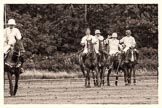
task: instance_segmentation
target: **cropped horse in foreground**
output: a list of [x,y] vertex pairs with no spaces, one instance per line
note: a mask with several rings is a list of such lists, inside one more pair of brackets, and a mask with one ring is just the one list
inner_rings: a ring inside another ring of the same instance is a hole
[[[4,72],[7,72],[7,74],[9,82],[10,95],[13,96],[15,96],[17,92],[18,88],[18,82],[20,75],[20,70],[21,72],[20,68],[21,70],[20,64],[19,66],[17,65],[21,63],[21,58],[22,60],[21,56],[21,52],[24,50],[22,44],[22,40],[17,40],[13,47],[8,50],[8,54],[6,56],[5,54],[4,63]],[[15,75],[15,84],[13,87],[12,76]]]
[[94,44],[92,42],[92,38],[91,40],[87,40],[87,46],[88,52],[85,56],[84,54],[84,61],[83,59],[81,55],[80,54],[79,60],[80,58],[79,62],[80,60],[80,67],[82,71],[84,76],[85,76],[85,87],[90,87],[90,73],[92,73],[94,84],[94,86],[99,86],[100,82],[100,75],[98,71],[98,56],[96,52],[95,53]]
[[137,63],[138,57],[138,55],[134,48],[129,48],[125,55],[125,57],[127,62],[124,62],[124,67],[127,74],[127,77],[128,85],[132,84],[131,83],[132,71],[133,73],[133,82],[135,86],[136,82],[136,78],[135,71],[135,67]]

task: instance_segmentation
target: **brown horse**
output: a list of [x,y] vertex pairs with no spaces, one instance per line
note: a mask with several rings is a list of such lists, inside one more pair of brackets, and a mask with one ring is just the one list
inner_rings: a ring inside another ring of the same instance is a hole
[[[107,86],[110,86],[110,80],[109,82],[110,75],[112,70],[114,70],[116,74],[117,74],[115,78],[116,78],[115,83],[116,87],[118,84],[118,75],[119,71],[125,72],[124,73],[124,81],[126,86],[127,84],[127,79],[126,75],[127,77],[127,72],[124,67],[126,66],[123,64],[124,58],[122,54],[121,53],[117,53],[113,55],[110,55],[108,54],[106,61],[106,65],[105,65],[107,72],[108,70],[107,77]],[[108,43],[105,48],[106,48],[106,52],[109,53],[109,45]]]
[[85,56],[85,59],[83,63],[83,59],[81,55],[80,56],[80,61],[79,59],[80,63],[80,67],[82,71],[84,76],[85,76],[85,87],[90,87],[90,75],[91,71],[93,75],[92,74],[94,82],[94,86],[99,86],[100,80],[98,70],[98,56],[95,51],[94,46],[93,42],[92,44],[92,38],[91,40],[87,40],[87,46],[88,52]]
[[120,53],[116,53],[116,54],[110,56],[109,60],[108,61],[109,63],[107,64],[109,64],[107,76],[107,86],[110,86],[110,80],[109,82],[110,75],[112,70],[114,70],[117,75],[116,76],[115,84],[117,87],[118,83],[118,75],[119,71],[123,71],[124,73],[124,80],[126,84],[126,76],[127,76],[125,71],[123,67],[123,59],[121,54]]
[[137,63],[138,55],[136,51],[135,52],[134,48],[129,48],[127,51],[125,57],[126,55],[127,62],[124,63],[124,67],[127,74],[127,77],[128,85],[132,84],[131,83],[132,71],[133,73],[133,82],[135,86],[136,82],[136,78],[135,71],[135,67]]
[[107,53],[108,49],[106,45],[105,47],[105,43],[104,45],[103,40],[99,40],[99,53],[100,51],[99,62],[98,60],[99,63],[98,70],[100,74],[101,84],[99,85],[104,85],[105,71],[107,63],[107,60],[109,56],[108,51]]
[[[10,94],[11,96],[15,96],[17,92],[18,86],[18,82],[20,74],[20,66],[17,65],[21,62],[21,51],[25,50],[23,49],[22,40],[16,40],[16,42],[13,47],[14,48],[10,48],[8,54],[5,56],[4,61],[4,72],[7,72],[7,75],[9,80],[9,84]],[[15,86],[13,86],[12,80],[12,76],[15,75]]]

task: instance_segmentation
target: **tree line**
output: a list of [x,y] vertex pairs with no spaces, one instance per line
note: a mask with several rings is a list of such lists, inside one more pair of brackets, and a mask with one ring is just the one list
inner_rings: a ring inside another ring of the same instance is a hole
[[55,53],[67,53],[76,52],[82,48],[80,45],[81,38],[85,35],[85,28],[89,27],[91,29],[93,36],[96,29],[100,29],[102,33],[101,34],[105,38],[114,32],[118,32],[118,38],[121,39],[125,34],[125,29],[130,29],[137,42],[137,46],[139,49],[144,47],[149,48],[158,49],[158,4],[7,4],[3,7],[5,7],[5,13],[4,15],[6,24],[8,19],[13,18],[17,21],[17,28],[19,28],[22,34],[27,55],[35,54],[45,56],[54,56]]

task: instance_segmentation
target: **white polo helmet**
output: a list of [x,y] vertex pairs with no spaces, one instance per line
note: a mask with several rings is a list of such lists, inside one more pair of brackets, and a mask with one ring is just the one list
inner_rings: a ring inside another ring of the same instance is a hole
[[14,19],[9,19],[8,21],[8,25],[16,25],[16,23]]
[[117,37],[117,33],[113,33],[111,37]]
[[95,34],[100,34],[101,33],[100,30],[95,30]]

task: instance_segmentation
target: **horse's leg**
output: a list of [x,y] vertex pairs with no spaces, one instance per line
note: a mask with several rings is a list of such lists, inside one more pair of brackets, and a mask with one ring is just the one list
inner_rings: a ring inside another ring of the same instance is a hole
[[85,73],[83,64],[80,64],[80,67],[83,74],[83,77],[87,76],[85,74]]
[[90,86],[90,68],[87,73],[88,85],[89,88]]
[[132,84],[131,83],[131,71],[132,71],[130,67],[128,70],[128,85]]
[[119,69],[114,71],[117,71],[114,73],[118,74],[116,76],[115,84],[117,87],[118,83],[118,77],[119,79],[118,75],[119,71],[118,73],[119,70]]
[[18,87],[18,82],[20,73],[18,71],[15,75],[15,82],[14,93],[14,97],[16,95]]
[[100,87],[101,85],[101,81],[100,77],[101,73],[101,68],[99,72],[99,70],[96,66],[96,70],[95,68],[97,76],[97,86]]
[[87,68],[85,75],[85,87],[89,86],[88,85],[88,84],[87,81],[88,83],[88,79],[87,76],[88,78],[87,72],[88,74],[88,70]]
[[125,85],[128,85],[128,68],[126,66],[124,69],[125,76],[124,74],[125,78],[124,77],[125,80]]
[[14,95],[13,90],[12,78],[12,74],[9,72],[7,72],[9,83],[10,95],[13,96]]
[[135,70],[135,66],[133,66],[133,82],[135,86],[136,84],[136,79]]
[[111,72],[111,69],[109,69],[107,75],[107,86],[110,86],[110,80],[109,80]]
[[118,75],[116,77],[115,84],[117,87],[118,83]]
[[104,73],[105,75],[104,71],[105,71],[104,67],[102,67],[101,71],[100,80],[101,78],[101,83],[104,87]]
[[126,71],[127,70],[123,69],[124,75],[124,83],[126,84],[127,81],[126,76]]
[[129,81],[131,85],[131,80],[132,75],[133,67],[131,67],[130,72],[130,78],[129,79],[130,81]]
[[94,86],[98,85],[96,83],[96,75],[94,71],[92,71],[92,75],[94,84]]

